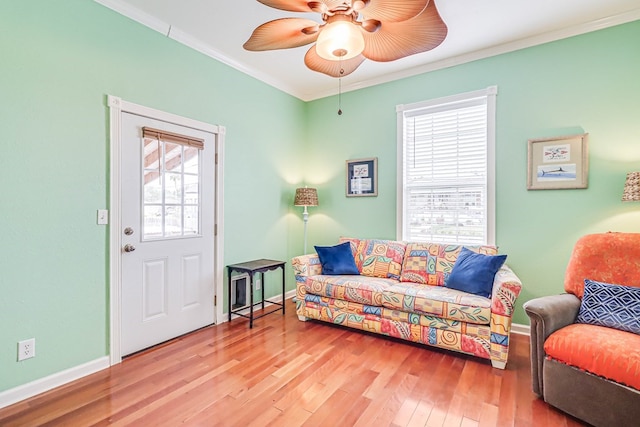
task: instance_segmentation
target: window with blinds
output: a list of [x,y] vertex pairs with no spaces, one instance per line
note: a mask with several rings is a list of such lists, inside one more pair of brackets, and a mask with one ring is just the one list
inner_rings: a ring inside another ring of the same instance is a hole
[[495,100],[496,88],[492,87],[484,90],[426,102],[398,107],[399,142],[401,194],[399,194],[399,238],[408,241],[424,241],[467,245],[494,244],[494,156]]

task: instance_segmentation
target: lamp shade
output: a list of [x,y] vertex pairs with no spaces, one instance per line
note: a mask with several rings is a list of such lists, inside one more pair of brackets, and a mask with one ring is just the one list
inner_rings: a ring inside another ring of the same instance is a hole
[[627,175],[623,193],[622,201],[640,201],[640,172],[631,172],[627,174]]
[[318,201],[317,190],[314,188],[309,188],[306,187],[302,188],[297,188],[295,193],[294,206],[318,206]]
[[341,20],[337,20],[327,24],[322,30],[317,39],[316,46],[316,52],[322,58],[334,61],[350,59],[362,53],[365,46],[364,38],[358,27],[349,21]]

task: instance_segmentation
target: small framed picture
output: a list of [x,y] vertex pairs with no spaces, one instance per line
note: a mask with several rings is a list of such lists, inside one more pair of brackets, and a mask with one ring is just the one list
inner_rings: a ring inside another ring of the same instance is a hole
[[528,165],[527,190],[557,189],[583,189],[588,187],[588,133],[550,138],[528,140]]
[[346,160],[346,196],[351,197],[378,196],[377,175],[377,157],[370,158],[351,160]]

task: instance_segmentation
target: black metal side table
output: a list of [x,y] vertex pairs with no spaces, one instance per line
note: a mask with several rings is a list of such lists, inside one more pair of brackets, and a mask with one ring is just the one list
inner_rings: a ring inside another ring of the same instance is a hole
[[[265,259],[259,259],[242,263],[229,265],[227,266],[228,280],[228,296],[229,320],[230,322],[233,314],[249,319],[249,325],[252,329],[254,320],[281,310],[285,315],[285,274],[284,267],[287,262]],[[232,296],[231,281],[233,271],[243,273],[247,273],[249,277],[250,299],[249,307],[250,311],[248,316],[239,312],[244,309],[232,310]],[[282,268],[282,303],[264,299],[264,272]],[[254,303],[254,282],[253,277],[255,273],[261,273],[262,291],[262,300]],[[260,304],[264,312],[265,301],[279,307],[267,313],[264,313],[259,316],[254,317],[254,306]]]

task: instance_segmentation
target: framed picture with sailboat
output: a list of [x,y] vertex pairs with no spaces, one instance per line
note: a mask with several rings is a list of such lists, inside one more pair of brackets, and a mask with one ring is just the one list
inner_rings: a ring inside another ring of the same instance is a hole
[[558,189],[585,189],[588,185],[588,133],[581,134],[528,140],[528,165],[527,190]]

